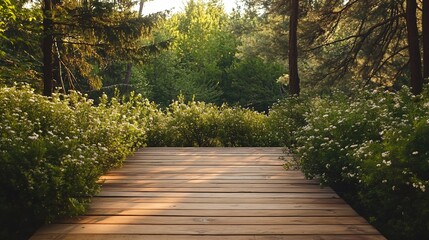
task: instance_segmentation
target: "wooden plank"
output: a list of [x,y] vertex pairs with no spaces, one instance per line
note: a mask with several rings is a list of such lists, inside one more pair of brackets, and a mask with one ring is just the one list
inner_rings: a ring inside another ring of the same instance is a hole
[[124,167],[132,168],[136,168],[138,167],[142,168],[146,167],[163,166],[213,166],[211,167],[218,166],[231,166],[229,167],[236,166],[281,166],[286,163],[283,161],[250,161],[246,162],[244,161],[240,161],[222,162],[222,163],[211,161],[167,161],[152,161],[140,160],[136,160],[126,164]]
[[103,186],[110,188],[224,188],[222,189],[231,188],[241,188],[245,189],[252,188],[268,188],[272,189],[279,188],[283,189],[290,188],[290,189],[297,188],[301,189],[305,187],[307,189],[331,189],[327,188],[323,188],[319,185],[313,184],[303,185],[305,184],[275,183],[276,184],[262,183],[258,184],[254,183],[197,183],[104,183]]
[[169,183],[174,184],[190,183],[195,184],[201,183],[222,184],[261,184],[265,183],[270,184],[290,184],[311,185],[320,185],[318,181],[314,180],[298,179],[262,179],[264,180],[258,179],[232,179],[228,180],[220,179],[221,180],[215,179],[188,179],[190,180],[182,179],[177,180],[171,179],[159,179],[155,180],[151,179],[142,180],[130,179],[102,179],[101,183],[108,184],[119,184],[123,183],[126,184],[130,183],[137,184],[154,184],[158,183],[161,184],[165,184]]
[[199,173],[181,173],[183,174],[173,173],[154,174],[146,173],[144,174],[136,172],[130,172],[114,173],[110,172],[102,177],[102,179],[220,179],[238,179],[236,180],[243,179],[241,180],[248,179],[305,179],[304,174],[278,174],[256,173],[227,173],[217,174],[205,173],[207,174]]
[[317,199],[322,198],[339,198],[337,194],[333,193],[233,193],[206,193],[198,192],[194,193],[176,192],[131,192],[109,191],[105,191],[104,188],[98,196],[105,197],[191,197],[210,198],[214,197],[231,198],[287,198],[313,198]]
[[101,208],[114,209],[118,208],[123,209],[144,209],[167,210],[171,209],[184,210],[203,210],[207,209],[214,210],[262,210],[264,209],[269,210],[278,210],[301,209],[309,210],[318,209],[350,209],[349,205],[341,204],[275,204],[265,204],[267,203],[259,204],[229,204],[197,203],[119,203],[115,202],[109,203],[100,203],[92,204],[89,206],[97,209]]
[[[287,155],[280,153],[267,153],[251,154],[253,153],[247,154],[235,154],[231,153],[222,155],[218,154],[195,153],[189,154],[184,153],[180,154],[177,154],[166,152],[162,154],[146,153],[142,152],[138,152],[128,158],[130,159],[139,158],[143,157],[147,159],[166,159],[170,158],[173,159],[175,158],[183,160],[187,158],[192,159],[214,159],[227,160],[231,158],[240,158],[244,160],[249,159],[267,159],[290,158],[295,157],[291,155]],[[220,155],[223,158],[219,158]]]
[[250,163],[267,162],[284,163],[295,159],[291,157],[285,157],[280,155],[262,156],[240,156],[234,155],[220,156],[216,155],[206,156],[200,156],[196,155],[192,156],[184,155],[180,156],[166,155],[162,156],[156,155],[149,155],[147,156],[143,155],[138,156],[129,157],[124,161],[127,163],[136,161],[136,163],[147,162],[149,163],[154,162],[156,163],[161,161],[167,163],[177,163],[181,161],[187,163],[196,162],[194,163],[203,162],[214,162],[216,161],[221,164],[226,164],[236,162]]
[[94,224],[52,224],[39,229],[40,234],[61,233],[84,234],[157,234],[161,233],[169,235],[193,235],[197,234],[214,235],[222,235],[235,234],[240,235],[247,234],[251,235],[256,234],[265,234],[268,232],[271,234],[330,234],[334,233],[339,234],[376,234],[378,233],[374,228],[369,225],[293,225],[293,228],[288,225],[222,225],[218,226],[214,225],[146,225],[146,227],[138,225],[124,225],[106,224],[102,225]]
[[353,209],[315,209],[307,210],[309,209],[273,210],[235,210],[237,209],[229,210],[220,209],[216,210],[179,210],[175,209],[169,210],[163,209],[159,210],[153,209],[120,209],[90,208],[86,215],[92,216],[96,215],[101,216],[112,216],[110,215],[127,216],[208,216],[215,217],[219,216],[240,217],[261,217],[265,216],[278,217],[323,217],[327,216],[350,217],[358,216]]
[[248,203],[246,204],[255,203],[275,204],[286,203],[314,204],[346,204],[343,200],[339,198],[285,198],[222,198],[217,197],[207,198],[185,197],[175,197],[177,198],[169,197],[96,197],[92,199],[92,204],[103,203],[107,203],[114,202],[119,203],[123,202],[132,203],[194,203]]
[[149,188],[145,187],[137,188],[126,188],[106,186],[103,188],[105,192],[111,191],[118,192],[184,192],[191,193],[195,192],[214,193],[308,193],[306,192],[315,193],[324,193],[326,192],[331,193],[334,191],[329,188],[304,188],[300,187],[276,188],[238,188],[240,187],[234,188],[235,187],[227,188],[166,188],[168,187],[162,188]]
[[147,173],[154,172],[158,173],[169,172],[194,172],[198,173],[205,172],[209,173],[226,172],[285,172],[284,168],[277,166],[247,166],[243,167],[229,166],[180,166],[154,166],[134,167],[130,167],[124,166],[123,168],[114,170],[111,172],[138,172]]
[[77,224],[116,224],[139,225],[206,225],[285,225],[352,225],[350,224],[364,225],[368,223],[360,217],[255,217],[251,218],[245,217],[178,217],[156,216],[82,216],[79,217],[61,220],[59,223]]
[[180,156],[172,155],[163,155],[165,156],[153,155],[146,156],[142,155],[135,155],[137,156],[128,157],[126,162],[135,162],[133,161],[142,162],[164,162],[168,163],[171,162],[173,163],[182,161],[187,162],[210,162],[227,163],[231,163],[235,161],[250,162],[248,163],[255,162],[283,162],[286,160],[290,160],[294,158],[290,157],[286,157],[281,155],[259,156],[250,155],[246,156],[224,156],[220,159],[218,155],[207,156],[193,155],[195,156],[184,155]]
[[138,234],[116,235],[108,234],[110,235],[102,234],[41,234],[31,237],[32,240],[77,240],[75,239],[84,240],[385,240],[385,238],[380,235],[316,235],[223,235],[219,236],[201,235],[142,235]]

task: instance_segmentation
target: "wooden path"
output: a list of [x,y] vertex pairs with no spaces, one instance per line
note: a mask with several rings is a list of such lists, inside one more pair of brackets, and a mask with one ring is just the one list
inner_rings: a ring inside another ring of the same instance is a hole
[[344,239],[353,240],[385,239],[371,226],[329,188],[320,188],[318,182],[305,179],[300,171],[285,171],[282,166],[285,161],[278,159],[282,154],[281,148],[146,148],[128,159],[124,167],[113,171],[102,178],[106,180],[102,192],[94,200],[88,213],[78,218],[64,220],[41,228],[31,239],[36,240],[55,240],[59,239],[78,240],[128,240],[132,239],[159,240],[231,240],[263,240]]

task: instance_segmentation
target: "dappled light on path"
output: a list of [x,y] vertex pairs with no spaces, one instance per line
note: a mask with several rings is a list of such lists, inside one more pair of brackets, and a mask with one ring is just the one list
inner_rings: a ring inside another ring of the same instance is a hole
[[42,228],[33,236],[33,240],[52,239],[105,239],[109,240],[142,239],[192,239],[206,239],[210,240],[231,239],[370,239],[384,239],[381,235],[352,209],[329,188],[321,188],[316,180],[306,180],[300,171],[285,171],[283,167],[284,161],[279,158],[283,154],[280,148],[148,148],[138,152],[127,160],[124,167],[110,172],[101,178],[104,182],[102,193],[94,198],[90,208],[86,215],[70,219],[66,219]]

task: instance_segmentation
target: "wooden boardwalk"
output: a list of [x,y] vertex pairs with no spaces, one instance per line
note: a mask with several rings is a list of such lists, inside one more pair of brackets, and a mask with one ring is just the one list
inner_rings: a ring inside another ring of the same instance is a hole
[[88,214],[77,218],[64,220],[41,228],[31,239],[36,240],[55,240],[59,239],[78,240],[128,240],[132,239],[159,240],[193,240],[197,239],[216,240],[263,240],[344,239],[353,240],[385,239],[371,226],[329,188],[320,188],[318,182],[305,179],[300,171],[285,171],[282,165],[285,161],[278,159],[282,154],[281,148],[146,148],[128,159],[124,167],[113,171],[103,177],[105,181],[102,192],[94,199]]

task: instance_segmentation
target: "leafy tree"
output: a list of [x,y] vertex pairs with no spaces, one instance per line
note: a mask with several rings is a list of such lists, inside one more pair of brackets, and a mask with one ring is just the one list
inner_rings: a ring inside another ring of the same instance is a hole
[[[7,23],[11,21],[15,21],[16,19],[16,11],[15,6],[9,1],[11,0],[2,0],[4,1],[0,2],[0,17],[1,15],[0,22],[0,38],[5,39],[6,39],[6,35],[5,37],[4,32],[6,28]],[[4,55],[4,52],[0,52],[1,55]]]
[[184,11],[174,14],[159,25],[155,38],[171,38],[172,42],[169,50],[151,57],[147,67],[147,77],[152,87],[154,93],[153,97],[156,101],[166,105],[174,98],[181,93],[187,96],[194,96],[198,100],[220,103],[224,90],[226,74],[226,70],[233,62],[237,43],[229,28],[229,19],[223,8],[220,0],[206,1],[197,0],[199,1],[189,1]]
[[0,84],[12,85],[13,83],[18,81],[32,83],[35,88],[41,89],[41,79],[39,59],[41,59],[40,47],[40,25],[38,24],[41,19],[40,13],[32,9],[24,8],[22,1],[0,1]]

